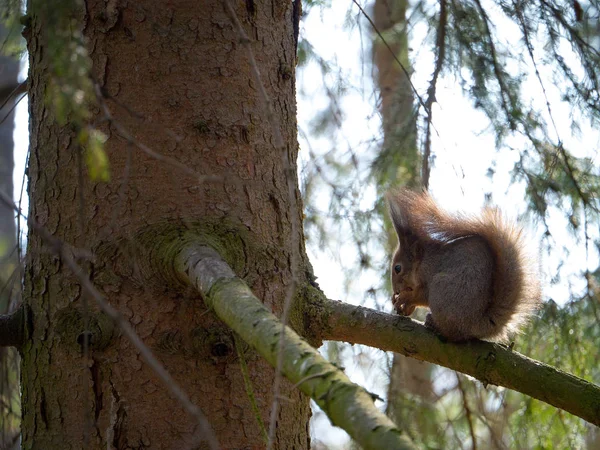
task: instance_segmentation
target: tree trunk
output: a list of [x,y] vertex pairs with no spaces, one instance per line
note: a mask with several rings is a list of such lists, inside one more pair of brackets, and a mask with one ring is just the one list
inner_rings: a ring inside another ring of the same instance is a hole
[[[414,95],[409,79],[399,63],[400,62],[408,72],[412,72],[409,55],[407,21],[406,16],[408,2],[404,0],[375,0],[373,19],[376,27],[384,36],[389,48],[377,37],[373,47],[374,61],[377,68],[376,80],[380,90],[381,101],[380,105],[384,134],[383,147],[381,151],[392,163],[383,165],[386,171],[380,175],[380,180],[384,181],[385,187],[405,185],[415,187],[420,185],[419,167],[420,155],[417,144],[416,112],[414,102]],[[401,429],[405,430],[417,423],[421,424],[420,418],[422,414],[415,415],[415,398],[419,406],[428,407],[433,399],[433,391],[431,379],[432,365],[395,353],[390,368],[390,380],[387,393],[388,399],[386,412]],[[391,253],[397,244],[397,236],[391,227],[388,231],[388,246]]]
[[[223,448],[261,448],[265,445],[246,390],[230,331],[209,312],[199,298],[166,288],[159,276],[145,269],[144,261],[136,258],[139,233],[152,226],[183,230],[200,226],[233,240],[245,234],[253,247],[236,266],[255,294],[279,315],[291,279],[290,256],[295,252],[304,262],[304,242],[300,229],[293,237],[291,223],[294,214],[300,222],[301,209],[297,187],[293,201],[289,199],[286,176],[295,178],[297,148],[292,2],[284,1],[235,3],[236,14],[250,38],[262,79],[270,95],[293,171],[286,174],[281,151],[274,148],[274,133],[250,71],[248,55],[220,0],[118,3],[88,0],[83,28],[93,63],[93,74],[106,96],[115,121],[101,128],[109,137],[105,147],[110,160],[111,182],[92,182],[86,172],[78,184],[78,146],[70,126],[58,127],[52,107],[44,102],[50,62],[44,49],[49,35],[42,17],[32,16],[29,40],[31,152],[29,173],[30,215],[59,239],[92,250],[95,259],[84,264],[93,282],[125,317],[191,398],[206,414]],[[29,233],[24,302],[30,307],[31,336],[23,350],[23,448],[89,448],[194,448],[196,424],[169,393],[126,338],[115,332],[110,342],[95,343],[93,331],[87,359],[82,350],[85,296],[75,276],[47,249],[35,233]],[[279,415],[275,448],[308,448],[309,402],[286,382],[279,394],[287,400]],[[263,422],[268,424],[275,370],[250,350],[245,357]],[[218,178],[209,183],[138,151],[139,143],[178,161],[199,174]],[[89,329],[102,321],[96,307],[90,303]],[[96,123],[102,123],[102,108],[96,111]],[[133,143],[121,132],[125,129],[136,139]]]
[[409,55],[406,13],[408,6],[408,0],[375,0],[373,7],[373,21],[376,28],[385,38],[385,42],[377,35],[373,46],[373,60],[377,69],[375,80],[380,92],[379,108],[381,112],[384,137],[382,148],[374,167],[379,184],[395,183],[414,187],[419,185],[420,155],[417,146],[417,117],[414,101],[414,95],[408,74],[412,72]]

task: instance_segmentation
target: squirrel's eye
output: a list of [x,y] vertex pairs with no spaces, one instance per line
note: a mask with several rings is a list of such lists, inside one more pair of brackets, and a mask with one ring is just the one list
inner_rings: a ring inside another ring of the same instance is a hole
[[397,275],[398,274],[402,271],[402,266],[400,264],[396,264],[394,267],[394,271]]

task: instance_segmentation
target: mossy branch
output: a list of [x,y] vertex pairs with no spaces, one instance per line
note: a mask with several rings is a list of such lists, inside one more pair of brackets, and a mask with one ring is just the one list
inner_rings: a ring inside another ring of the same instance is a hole
[[483,383],[506,387],[540,400],[577,416],[600,427],[600,387],[577,377],[520,354],[502,345],[481,341],[472,341],[459,344],[444,342],[441,338],[418,322],[406,317],[392,315],[366,308],[327,299],[322,295],[317,308],[306,309],[310,311],[318,311],[318,316],[311,317],[312,329],[321,331],[320,339],[362,344],[436,364],[473,376]]
[[[282,373],[303,392],[315,400],[333,423],[347,431],[353,439],[366,449],[392,448],[397,449],[413,449],[413,445],[385,415],[375,407],[372,396],[361,387],[351,382],[342,371],[324,359],[318,352],[287,326],[284,337]],[[202,293],[207,304],[215,313],[222,320],[260,353],[272,366],[276,367],[281,329],[280,321],[253,294],[247,285],[237,277],[215,250],[206,246],[190,243],[184,246],[176,258],[175,271],[182,280],[190,284]]]

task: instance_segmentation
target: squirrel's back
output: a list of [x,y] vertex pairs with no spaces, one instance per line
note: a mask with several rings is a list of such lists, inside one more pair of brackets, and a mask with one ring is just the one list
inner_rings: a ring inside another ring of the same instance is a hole
[[391,214],[395,223],[406,229],[407,233],[413,233],[422,243],[445,245],[461,239],[479,236],[489,247],[493,261],[491,296],[485,315],[489,321],[482,321],[480,330],[473,330],[475,336],[498,340],[506,340],[509,334],[515,333],[539,306],[540,300],[540,285],[531,260],[527,255],[521,229],[505,221],[497,208],[485,208],[479,216],[469,216],[462,214],[451,214],[440,209],[429,194],[402,189],[391,193],[389,197]]

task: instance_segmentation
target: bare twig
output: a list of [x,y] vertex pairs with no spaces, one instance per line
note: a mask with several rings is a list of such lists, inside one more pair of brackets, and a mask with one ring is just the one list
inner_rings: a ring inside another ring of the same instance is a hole
[[426,113],[428,112],[426,103],[425,102],[418,92],[411,79],[410,74],[407,69],[404,65],[398,58],[394,51],[382,35],[371,18],[357,1],[358,0],[352,0],[353,2],[359,9],[363,15],[371,25],[375,32],[389,51],[392,56],[396,62],[400,67],[406,76],[411,88],[418,100],[421,106],[425,109]]
[[521,5],[515,0],[513,0],[513,6],[517,14],[517,16],[529,56],[533,65],[535,74],[538,81],[543,92],[547,110],[558,141],[561,142],[557,126],[556,125],[547,94],[545,86],[541,78],[537,63],[534,56],[533,50],[533,46],[530,39],[525,20],[522,12]]
[[19,103],[26,97],[27,97],[27,94],[24,94],[14,103],[10,109],[6,114],[0,121],[0,125],[6,121],[8,117],[10,117],[12,113]]
[[327,372],[318,373],[307,376],[303,378],[294,384],[294,388],[298,388],[299,387],[304,383],[311,380],[316,378],[325,377],[333,373],[332,371],[325,371]]
[[252,409],[257,421],[265,443],[268,443],[268,434],[263,421],[260,411],[258,407],[246,361],[242,344],[243,340],[234,332],[233,334],[234,342],[246,390]]
[[282,374],[284,355],[284,342],[285,328],[289,320],[293,297],[298,283],[298,279],[297,274],[299,262],[299,244],[298,235],[300,227],[296,201],[295,200],[295,173],[292,169],[290,164],[288,152],[284,149],[283,154],[284,168],[286,176],[291,211],[291,233],[292,239],[290,260],[291,268],[291,282],[287,288],[281,320],[281,332],[280,334],[276,373],[273,390],[274,394],[269,427],[269,437],[267,450],[272,448],[275,436],[280,386],[282,378]]
[[[81,248],[85,248],[85,209],[84,186],[85,181],[84,177],[83,160],[83,153],[84,149],[78,144],[75,150],[76,154],[77,172],[77,179],[78,187],[77,191],[78,209],[77,213],[79,232],[79,242],[76,244]],[[83,386],[86,393],[83,400],[85,409],[84,416],[84,423],[83,438],[84,448],[89,447],[89,440],[92,430],[95,421],[91,414],[90,383],[89,377],[85,376],[83,379]],[[84,370],[88,370],[89,356],[89,305],[87,292],[82,292],[81,298],[82,304],[83,332],[83,359],[81,363]]]
[[[336,425],[342,428],[364,449],[415,449],[413,443],[399,431],[398,427],[373,404],[373,396],[361,387],[351,382],[342,370],[331,364],[315,349],[289,327],[285,327],[285,362],[283,368],[284,375],[293,383],[301,382],[297,388],[313,399]],[[275,367],[280,352],[276,344],[280,340],[281,331],[280,322],[262,302],[252,292],[246,283],[237,277],[231,268],[214,248],[192,241],[183,245],[173,261],[174,276],[198,290],[202,295],[205,303],[219,318]],[[307,378],[314,373],[320,374],[315,378]]]
[[[15,88],[12,88],[13,85],[0,91],[0,98],[5,98],[0,106],[0,110],[4,108],[4,107],[8,103],[17,95],[26,93],[27,89],[26,88],[27,83],[27,79],[22,82],[18,84]],[[11,88],[10,92],[7,91]]]
[[432,108],[433,104],[436,100],[436,96],[437,82],[444,63],[446,46],[445,43],[447,19],[447,7],[446,0],[440,0],[439,22],[436,39],[437,55],[434,72],[428,90],[428,97],[426,103],[426,111],[427,115],[426,126],[425,142],[422,167],[421,182],[424,188],[428,190],[430,173],[431,137],[431,129],[433,117],[433,112]]
[[[64,242],[56,238],[42,226],[30,217],[25,217],[29,226],[36,231],[41,238],[56,252],[77,278],[86,292],[93,297],[100,309],[110,317],[139,352],[148,365],[163,382],[170,392],[191,415],[195,417],[202,432],[202,437],[209,445],[212,450],[219,450],[219,445],[215,434],[208,420],[200,408],[193,403],[188,396],[142,341],[122,314],[107,302],[104,296],[96,289],[83,269],[73,260],[72,253]],[[7,195],[0,191],[0,200],[20,214],[22,214]]]
[[462,383],[459,373],[455,372],[455,374],[457,381],[457,387],[461,394],[463,405],[463,407],[468,425],[472,443],[471,450],[477,450],[477,442],[473,422],[472,413],[467,401],[466,392]]
[[[25,181],[27,177],[27,172],[29,163],[30,155],[30,151],[28,151],[23,171],[20,190],[18,206],[19,211],[23,210],[22,209],[22,204],[24,196],[25,185]],[[21,247],[21,214],[16,214],[17,222],[17,240],[18,252],[17,256],[19,264],[22,268],[23,264],[22,257],[24,253],[23,249]]]

